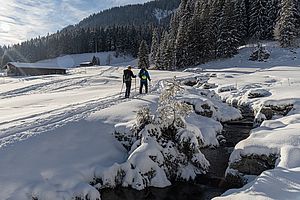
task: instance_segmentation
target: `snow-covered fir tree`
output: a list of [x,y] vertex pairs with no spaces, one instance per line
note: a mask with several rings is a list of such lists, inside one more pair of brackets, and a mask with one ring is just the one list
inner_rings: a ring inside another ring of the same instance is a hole
[[246,43],[248,35],[248,20],[246,4],[245,0],[238,0],[234,1],[234,9],[233,13],[234,21],[236,26],[238,37],[239,44],[241,45]]
[[266,32],[268,26],[269,26],[268,22],[269,22],[268,10],[267,9],[268,0],[253,0],[255,1],[250,1],[249,20],[249,29],[250,35],[253,40],[267,39],[267,35],[268,35]]
[[210,59],[211,58],[216,59],[218,55],[217,51],[218,47],[217,41],[218,41],[221,29],[220,31],[219,27],[222,22],[222,18],[224,3],[225,0],[216,0],[212,2],[210,11],[209,16],[209,25],[208,23],[209,28],[210,29],[208,29],[210,33],[208,37],[209,45],[210,45],[209,48],[211,51]]
[[154,29],[152,36],[152,41],[150,53],[150,61],[151,63],[155,63],[156,57],[158,53],[159,49],[159,36],[158,29]]
[[159,50],[156,57],[156,67],[159,69],[163,70],[167,70],[169,68],[168,64],[168,60],[170,59],[173,60],[172,58],[172,54],[167,53],[170,51],[167,51],[171,44],[173,44],[169,39],[170,34],[166,31],[164,31],[159,48]]
[[274,31],[276,24],[277,19],[279,14],[280,2],[280,0],[269,0],[267,6],[267,12],[269,17],[268,18],[269,21],[267,22],[268,24],[266,32],[267,34],[267,38],[270,39],[274,39]]
[[208,31],[210,27],[209,27],[207,22],[209,19],[210,7],[207,2],[197,1],[195,5],[195,7],[193,15],[191,22],[189,22],[189,35],[188,37],[190,42],[188,45],[188,50],[190,58],[190,65],[195,65],[203,63],[209,60],[210,54],[210,48],[211,48],[209,40],[208,41],[210,32]]
[[298,12],[297,7],[296,0],[282,0],[281,3],[280,7],[281,7],[279,16],[277,20],[276,27],[274,33],[276,38],[279,42],[282,47],[291,47],[295,45],[295,40],[298,35],[299,35],[299,29],[297,29],[297,24],[296,26]]
[[[153,115],[148,107],[140,109],[137,113],[136,122],[132,129],[132,135],[130,138],[126,133],[126,138],[117,137],[127,149],[129,149],[129,156],[126,162],[122,164],[116,164],[105,171],[98,175],[93,184],[97,184],[98,188],[115,187],[120,184],[124,187],[131,187],[138,190],[144,189],[151,186],[158,187],[165,187],[171,185],[171,181],[189,181],[195,179],[197,174],[202,174],[207,172],[210,164],[200,150],[204,145],[203,135],[199,129],[192,125],[186,122],[185,118],[193,111],[193,107],[182,101],[177,98],[177,94],[183,92],[184,88],[182,88],[179,82],[174,78],[174,80],[168,81],[160,97],[158,108]],[[127,148],[128,143],[130,148]]]
[[138,68],[149,68],[149,59],[148,46],[146,42],[146,41],[143,40],[140,45],[139,49],[138,58],[139,59],[138,64]]
[[179,11],[181,12],[181,17],[179,25],[175,43],[175,65],[179,68],[181,68],[187,66],[188,60],[189,60],[188,49],[187,50],[189,42],[188,33],[188,24],[190,23],[191,17],[191,13],[190,11],[188,2],[183,10]]
[[233,4],[232,0],[228,0],[226,1],[225,1],[222,9],[220,18],[218,27],[219,31],[217,43],[217,50],[216,50],[218,59],[219,58],[225,58],[230,57],[236,54],[237,53],[237,49],[239,45],[239,37],[235,19],[233,15],[231,15],[232,9],[234,6],[234,2]]
[[202,22],[201,15],[203,11],[202,9],[202,5],[200,2],[196,2],[194,12],[191,20],[188,24],[188,36],[189,42],[187,48],[188,50],[189,60],[192,65],[194,64],[198,64],[202,63],[201,60],[200,56],[205,45],[204,42],[203,38],[204,32],[204,25]]

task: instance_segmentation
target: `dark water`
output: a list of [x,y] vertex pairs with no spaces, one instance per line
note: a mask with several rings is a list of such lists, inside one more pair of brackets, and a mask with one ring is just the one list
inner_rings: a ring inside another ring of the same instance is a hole
[[137,191],[132,189],[126,188],[107,189],[101,191],[102,196],[101,197],[102,200],[209,200],[222,194],[229,188],[224,178],[226,167],[227,169],[229,157],[235,145],[240,141],[248,137],[249,133],[252,128],[252,118],[250,118],[239,121],[223,124],[224,128],[223,134],[227,141],[219,147],[214,149],[209,148],[201,150],[211,164],[209,172],[205,175],[198,176],[195,183],[175,183],[171,186],[166,188],[148,188],[142,191]]
[[226,190],[221,188],[213,188],[198,184],[182,183],[175,183],[171,186],[166,188],[161,189],[157,188],[149,188],[145,190],[141,191],[137,191],[132,189],[124,188],[120,188],[112,190],[101,190],[101,199],[106,200],[209,200],[217,196],[219,196]]
[[212,148],[202,149],[201,152],[205,155],[206,159],[210,162],[211,165],[209,170],[206,175],[202,175],[197,178],[197,182],[203,184],[213,187],[221,188],[225,188],[229,189],[231,187],[226,183],[225,176],[225,172],[228,166],[229,157],[233,150],[235,146],[238,142],[247,138],[250,132],[253,127],[253,118],[249,117],[239,121],[228,122],[223,124],[223,135],[226,139],[226,142],[222,144],[217,148],[213,149]]

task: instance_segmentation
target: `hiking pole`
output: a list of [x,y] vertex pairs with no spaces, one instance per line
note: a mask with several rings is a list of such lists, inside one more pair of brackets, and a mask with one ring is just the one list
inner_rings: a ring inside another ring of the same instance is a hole
[[137,93],[137,92],[136,79],[135,77],[135,93]]
[[123,82],[120,93],[120,97],[122,95],[122,91],[124,86],[124,82]]

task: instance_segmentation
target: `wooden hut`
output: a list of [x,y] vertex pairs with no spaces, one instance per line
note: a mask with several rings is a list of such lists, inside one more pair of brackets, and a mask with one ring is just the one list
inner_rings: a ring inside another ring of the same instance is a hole
[[31,76],[40,75],[59,74],[66,74],[66,68],[64,68],[57,66],[52,65],[54,64],[44,63],[26,63],[12,62],[8,62],[4,68],[5,69],[8,76]]
[[88,61],[80,63],[80,67],[89,67],[94,65],[93,62]]

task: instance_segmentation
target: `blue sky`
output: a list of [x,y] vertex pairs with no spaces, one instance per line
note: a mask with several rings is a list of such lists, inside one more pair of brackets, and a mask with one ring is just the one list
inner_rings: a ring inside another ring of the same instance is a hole
[[55,32],[68,25],[77,23],[82,19],[93,13],[109,8],[122,5],[148,2],[150,0],[2,0],[0,7],[0,45],[17,43],[33,37],[41,36]]

